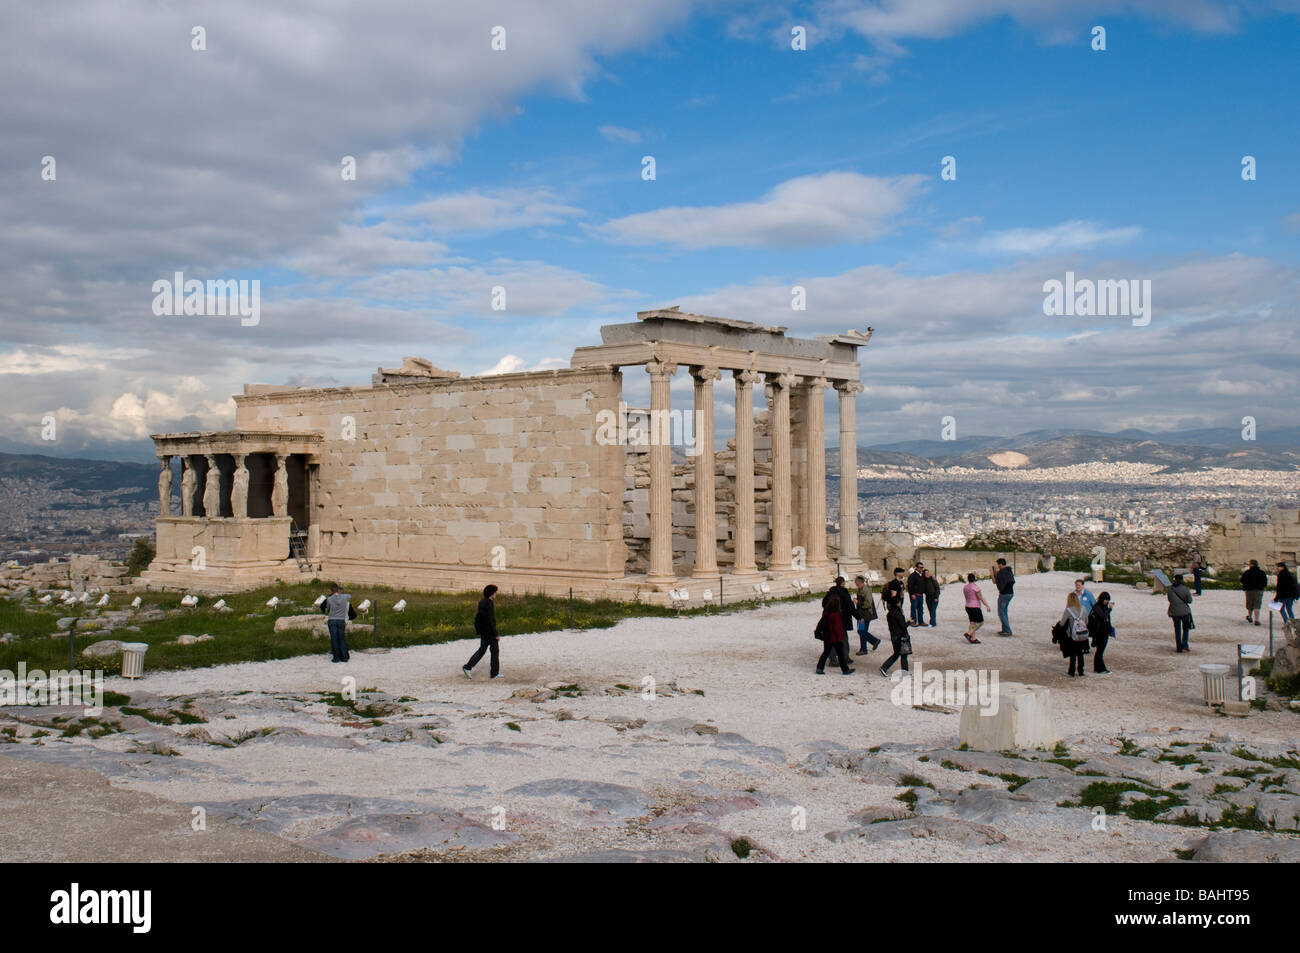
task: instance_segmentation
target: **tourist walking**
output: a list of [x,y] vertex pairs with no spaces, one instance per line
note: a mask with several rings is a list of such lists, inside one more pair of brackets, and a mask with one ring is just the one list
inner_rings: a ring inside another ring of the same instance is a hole
[[837,576],[832,587],[828,591],[828,595],[833,594],[839,601],[842,626],[846,636],[845,651],[847,656],[849,645],[846,635],[854,630],[854,619],[858,613],[852,597],[845,585],[845,579],[841,576]]
[[997,567],[994,580],[998,593],[998,613],[1001,629],[998,634],[1004,636],[1013,636],[1009,619],[1009,606],[1014,596],[1014,588],[1015,582],[1013,570],[1008,566],[1005,558],[1000,558],[996,560]]
[[1188,561],[1194,580],[1195,595],[1199,598],[1202,594],[1202,578],[1204,569],[1201,554],[1193,547],[1188,553]]
[[901,667],[904,672],[909,671],[908,658],[912,652],[912,648],[908,628],[911,623],[904,617],[901,604],[892,604],[888,607],[886,619],[888,625],[893,652],[889,659],[879,668],[882,676],[888,677],[889,670],[895,662],[901,659]]
[[869,631],[870,623],[879,617],[875,604],[874,594],[868,581],[862,574],[855,577],[856,589],[856,604],[858,623],[858,632],[860,640],[860,649],[856,655],[865,655],[880,645],[880,639],[871,635]]
[[976,579],[976,574],[972,572],[967,574],[967,582],[963,589],[964,601],[969,624],[965,637],[970,644],[979,644],[980,640],[975,637],[976,632],[985,623],[981,605],[986,609],[992,610],[984,597]]
[[1295,600],[1300,597],[1300,584],[1295,576],[1288,568],[1284,561],[1279,561],[1277,565],[1277,582],[1275,592],[1275,598],[1281,605],[1281,616],[1284,621],[1295,619],[1293,608]]
[[1253,621],[1256,626],[1260,625],[1260,614],[1263,602],[1263,596],[1268,584],[1267,574],[1260,568],[1257,560],[1251,559],[1248,567],[1241,575],[1241,587],[1245,591],[1246,607],[1246,619],[1248,623]]
[[918,562],[907,578],[907,590],[910,601],[910,620],[914,625],[924,625],[924,612],[925,586],[923,572],[924,568],[922,563]]
[[901,610],[903,603],[905,591],[904,575],[905,571],[902,567],[897,567],[894,571],[894,577],[888,584],[885,592],[886,610],[891,605],[897,605]]
[[348,620],[356,618],[356,613],[350,603],[350,594],[341,592],[339,584],[331,584],[330,595],[322,602],[322,611],[327,614],[327,628],[329,632],[332,662],[340,663],[349,661],[350,655],[346,640],[346,627]]
[[490,584],[484,588],[483,595],[478,604],[474,621],[475,631],[480,640],[480,646],[462,669],[467,678],[472,678],[474,668],[486,653],[490,651],[490,678],[494,679],[500,677],[499,666],[499,635],[495,618],[494,598],[499,590],[497,586]]
[[1107,674],[1111,671],[1105,666],[1104,653],[1113,630],[1111,615],[1112,608],[1109,593],[1103,591],[1096,599],[1092,608],[1087,615],[1087,625],[1094,650],[1093,668],[1095,674]]
[[930,627],[937,627],[937,607],[941,593],[941,588],[937,579],[929,569],[923,569],[923,575],[925,603],[930,615]]
[[815,630],[815,637],[823,641],[824,647],[817,664],[816,674],[824,675],[827,660],[833,658],[838,662],[842,674],[852,674],[854,670],[849,664],[846,633],[843,620],[843,604],[834,586],[822,600],[822,616]]
[[1089,632],[1087,617],[1083,610],[1081,602],[1077,594],[1071,592],[1067,597],[1066,607],[1059,622],[1063,648],[1069,660],[1068,676],[1075,677],[1077,664],[1077,677],[1085,677],[1084,649],[1088,642]]
[[1189,632],[1194,626],[1191,608],[1192,594],[1190,590],[1184,583],[1183,574],[1176,574],[1167,593],[1168,607],[1167,614],[1173,621],[1177,653],[1189,652]]

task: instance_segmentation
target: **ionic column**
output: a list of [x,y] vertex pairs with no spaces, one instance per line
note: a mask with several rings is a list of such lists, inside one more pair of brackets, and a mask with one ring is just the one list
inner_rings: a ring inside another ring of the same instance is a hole
[[695,557],[692,575],[696,577],[712,577],[718,574],[716,547],[715,476],[713,384],[720,374],[717,367],[695,366],[690,368],[694,381],[694,406],[696,418],[695,435],[696,446],[695,465]]
[[839,405],[840,551],[841,569],[857,571],[861,565],[859,549],[857,461],[856,444],[856,394],[864,388],[856,381],[837,381],[834,386],[839,395]]
[[288,486],[287,481],[287,454],[275,454],[276,466],[271,497],[272,515],[276,517],[283,517],[287,515]]
[[248,496],[250,477],[245,465],[246,454],[234,454],[235,467],[232,482],[231,495],[232,517],[241,519],[248,517]]
[[791,569],[792,544],[791,507],[790,410],[789,398],[793,374],[765,374],[765,381],[771,388],[771,402],[770,406],[772,453],[772,534],[769,569],[778,571]]
[[734,539],[735,553],[732,573],[738,575],[755,574],[754,447],[753,386],[757,374],[748,370],[735,370],[734,375],[736,392],[735,469],[735,510]]
[[672,482],[670,413],[671,407],[670,383],[677,366],[653,359],[646,366],[651,381],[650,422],[650,558],[647,582],[654,584],[675,583],[676,577],[673,562],[672,537]]
[[205,454],[208,466],[203,496],[203,504],[206,518],[210,519],[220,517],[220,472],[217,466],[215,454]]
[[805,519],[807,540],[806,565],[813,570],[827,565],[826,544],[826,483],[824,393],[828,381],[824,378],[807,379],[807,432],[806,436],[808,485],[805,489]]
[[163,517],[171,516],[171,492],[172,486],[171,455],[160,457],[160,468],[158,482],[159,506],[159,515]]

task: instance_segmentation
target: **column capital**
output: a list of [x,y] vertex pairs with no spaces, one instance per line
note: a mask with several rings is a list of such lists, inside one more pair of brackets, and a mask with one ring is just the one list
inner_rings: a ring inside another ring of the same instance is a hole
[[828,384],[827,378],[823,377],[804,377],[801,382],[807,387],[819,390],[824,389]]
[[696,380],[703,381],[714,381],[719,380],[721,376],[719,368],[715,366],[703,365],[692,365],[689,369],[690,373]]
[[783,389],[789,389],[793,384],[795,380],[795,375],[787,372],[764,372],[764,378],[767,385]]
[[758,373],[749,369],[733,369],[732,371],[734,378],[738,384],[743,384],[747,386],[752,386],[758,378]]
[[834,388],[842,394],[856,394],[864,391],[864,387],[859,381],[851,381],[839,380],[834,382]]
[[674,375],[677,369],[678,364],[665,362],[657,359],[654,359],[647,362],[645,366],[648,373],[652,379],[657,378],[666,380]]

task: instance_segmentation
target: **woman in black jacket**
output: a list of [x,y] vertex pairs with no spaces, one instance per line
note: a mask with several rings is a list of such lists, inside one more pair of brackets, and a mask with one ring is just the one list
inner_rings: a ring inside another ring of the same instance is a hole
[[1108,643],[1112,629],[1111,614],[1112,608],[1108,592],[1102,592],[1098,597],[1095,604],[1088,617],[1088,627],[1094,649],[1094,673],[1106,675],[1110,671],[1104,664],[1104,652]]
[[894,662],[901,659],[901,667],[904,672],[908,671],[908,657],[912,651],[908,629],[912,623],[903,616],[901,604],[891,602],[887,612],[887,621],[893,650],[893,654],[880,668],[881,675],[887,677]]

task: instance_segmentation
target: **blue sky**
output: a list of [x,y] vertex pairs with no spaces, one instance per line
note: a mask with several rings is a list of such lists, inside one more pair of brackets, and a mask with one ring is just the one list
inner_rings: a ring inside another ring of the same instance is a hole
[[[148,432],[230,426],[230,395],[246,380],[350,385],[412,353],[466,373],[561,365],[605,323],[635,320],[635,311],[668,304],[820,334],[873,325],[877,335],[864,353],[860,437],[866,443],[937,436],[941,416],[956,415],[963,435],[1063,426],[1102,430],[1235,426],[1245,413],[1289,427],[1294,421],[1300,215],[1296,3],[850,0],[783,4],[632,0],[609,11],[566,0],[545,7],[503,0],[467,11],[449,5],[231,4],[191,14],[148,0],[129,0],[109,19],[91,3],[10,6],[0,17],[0,75],[16,93],[0,110],[8,136],[1,146],[0,279],[11,292],[0,306],[0,383],[8,396],[0,447],[113,456],[149,455]],[[179,269],[196,278],[261,277],[263,323],[245,330],[209,318],[162,322],[148,311],[148,284]],[[1070,270],[1085,278],[1152,280],[1153,322],[1144,328],[1117,317],[1046,318],[1041,284]],[[41,442],[39,420],[52,413],[65,425],[56,447]],[[57,183],[32,175],[46,153],[61,159]],[[338,180],[339,156],[358,156],[357,181]],[[190,24],[205,20],[208,49],[190,50]],[[507,50],[490,51],[488,29],[507,25]],[[790,286],[807,287],[807,311],[791,311]],[[642,396],[645,375],[628,370],[628,397]],[[1257,158],[1258,180],[1241,180],[1242,156]],[[507,288],[507,311],[490,310],[493,286]],[[794,25],[807,28],[807,50],[790,49]],[[940,160],[956,157],[957,179],[941,181]],[[1106,27],[1106,51],[1090,48],[1093,25]],[[644,155],[656,158],[656,180],[641,180]]]

